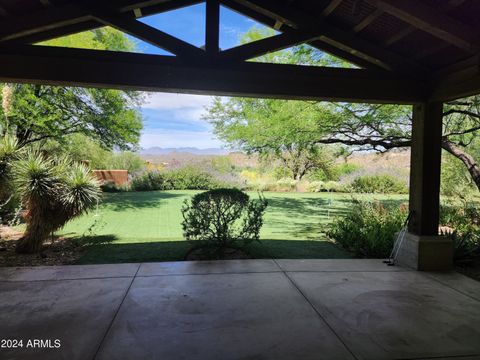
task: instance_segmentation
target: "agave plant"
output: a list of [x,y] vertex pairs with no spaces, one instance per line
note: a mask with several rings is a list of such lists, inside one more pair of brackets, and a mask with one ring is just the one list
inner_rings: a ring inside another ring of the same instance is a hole
[[29,152],[25,158],[16,162],[14,175],[26,209],[26,217],[27,227],[24,235],[17,244],[16,251],[20,253],[35,253],[40,251],[43,243],[50,234],[64,226],[69,220],[86,212],[96,204],[100,197],[100,188],[98,182],[84,165],[75,163],[66,158],[55,161],[42,155],[38,152]]

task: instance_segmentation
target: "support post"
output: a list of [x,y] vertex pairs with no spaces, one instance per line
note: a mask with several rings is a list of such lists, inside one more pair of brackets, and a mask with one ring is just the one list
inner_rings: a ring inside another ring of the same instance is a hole
[[442,130],[443,102],[431,102],[413,105],[410,188],[409,206],[411,214],[411,218],[406,236],[398,253],[397,262],[401,265],[420,270],[446,270],[452,267],[453,249],[451,240],[438,235],[440,196],[441,144]]
[[218,0],[206,0],[206,39],[205,49],[208,55],[212,56],[216,56],[219,51],[219,25],[220,9],[220,5]]

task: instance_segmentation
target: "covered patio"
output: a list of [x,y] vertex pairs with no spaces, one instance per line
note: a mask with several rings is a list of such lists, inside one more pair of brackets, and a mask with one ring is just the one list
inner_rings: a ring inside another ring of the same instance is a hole
[[[23,348],[0,348],[0,359],[373,359],[480,359],[480,283],[453,272],[436,273],[452,267],[453,247],[450,240],[438,236],[442,111],[445,102],[480,93],[479,38],[480,4],[475,0],[362,0],[266,0],[206,0],[205,47],[196,47],[139,21],[142,17],[202,2],[193,0],[107,1],[28,0],[0,2],[0,81],[8,82],[257,97],[375,103],[412,104],[413,113],[412,151],[409,207],[412,215],[408,234],[397,259],[400,266],[388,267],[379,260],[248,260],[23,268],[0,269],[0,339],[23,339]],[[170,52],[175,56],[152,55],[31,45],[35,43],[108,25]],[[220,4],[279,31],[275,36],[224,50],[219,48],[219,14]],[[352,68],[336,68],[251,62],[247,60],[304,42],[356,65]],[[28,340],[50,340],[52,347],[25,348]],[[62,345],[55,349],[56,338]]]
[[[162,0],[146,1],[124,0],[119,2],[107,1],[30,0],[18,2],[0,3],[0,81],[52,85],[109,88],[234,96],[375,103],[412,104],[413,113],[411,141],[404,145],[411,147],[410,202],[409,233],[398,255],[398,263],[419,270],[444,270],[452,267],[453,247],[449,240],[438,236],[440,174],[443,103],[480,93],[479,44],[478,40],[480,7],[476,0],[413,1],[373,0],[271,1],[243,0],[196,0],[176,1]],[[34,45],[40,42],[108,25],[170,53],[174,56],[155,55]],[[205,45],[198,47],[140,21],[144,17],[200,3],[205,3]],[[226,49],[220,49],[220,6],[226,7],[277,31],[276,35]],[[355,66],[346,68],[263,63],[248,60],[303,43],[342,59]]]
[[[24,348],[0,349],[1,359],[280,359],[480,359],[480,283],[456,273],[419,272],[398,267],[388,267],[379,260],[244,260],[47,267],[33,268],[5,268],[0,271],[0,339],[24,339]],[[60,340],[60,348],[25,348],[28,339]]]

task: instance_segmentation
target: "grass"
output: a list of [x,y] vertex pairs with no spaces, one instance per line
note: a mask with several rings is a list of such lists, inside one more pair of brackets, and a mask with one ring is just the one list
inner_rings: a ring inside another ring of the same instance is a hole
[[[181,225],[182,218],[180,210],[184,200],[191,197],[196,191],[158,191],[154,192],[137,192],[106,194],[103,202],[92,212],[71,222],[59,234],[74,237],[91,244],[84,256],[80,259],[79,263],[107,263],[153,261],[173,261],[183,259],[190,246],[183,240]],[[353,197],[349,194],[301,193],[264,193],[269,202],[261,235],[262,242],[250,245],[249,251],[254,258],[345,258],[351,256],[333,243],[326,240],[322,233],[325,225],[333,217],[343,215],[351,203]],[[406,201],[406,196],[387,196],[355,195],[356,198],[373,198],[386,202],[397,202]],[[249,193],[253,198],[257,193]]]

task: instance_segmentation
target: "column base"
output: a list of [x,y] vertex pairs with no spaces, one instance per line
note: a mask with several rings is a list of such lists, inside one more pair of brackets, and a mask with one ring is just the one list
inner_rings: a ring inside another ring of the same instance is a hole
[[446,271],[452,269],[453,265],[453,257],[454,249],[452,240],[443,236],[420,236],[407,232],[404,238],[396,259],[396,263],[399,265],[421,271]]

